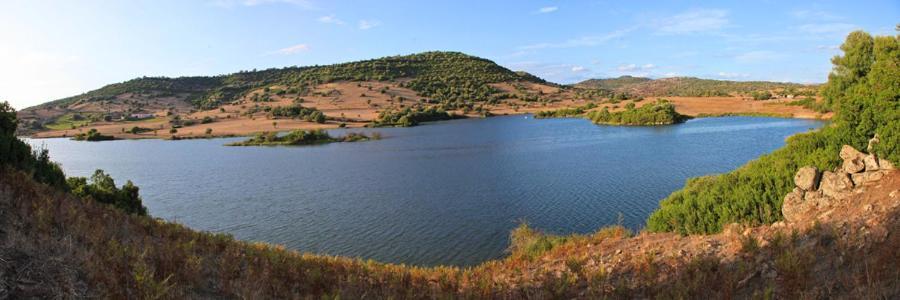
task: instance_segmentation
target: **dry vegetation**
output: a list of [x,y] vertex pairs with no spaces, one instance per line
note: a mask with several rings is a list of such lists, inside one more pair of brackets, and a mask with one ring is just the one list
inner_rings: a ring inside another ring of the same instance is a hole
[[80,199],[35,182],[23,173],[6,169],[0,175],[0,297],[199,298],[295,298],[299,297],[386,298],[642,298],[747,298],[751,297],[776,298],[891,298],[900,296],[899,235],[889,234],[900,229],[900,173],[893,171],[877,182],[860,187],[859,192],[833,209],[832,213],[811,214],[799,221],[749,228],[731,224],[723,234],[682,237],[671,233],[642,233],[633,237],[623,228],[611,227],[590,235],[558,237],[544,235],[524,226],[513,232],[511,257],[465,269],[450,267],[422,268],[300,253],[277,246],[237,241],[226,235],[196,232],[182,226],[144,216],[130,215],[89,200]]

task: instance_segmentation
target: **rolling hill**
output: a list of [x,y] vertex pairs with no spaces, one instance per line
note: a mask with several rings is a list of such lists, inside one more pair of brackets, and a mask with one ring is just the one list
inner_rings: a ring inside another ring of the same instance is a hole
[[734,81],[703,79],[692,77],[677,77],[654,79],[640,77],[622,76],[617,78],[597,79],[590,79],[575,84],[576,87],[609,89],[617,93],[624,93],[637,96],[672,96],[695,97],[724,96],[746,96],[754,92],[769,91],[780,91],[787,95],[814,95],[818,86],[783,82],[751,81]]

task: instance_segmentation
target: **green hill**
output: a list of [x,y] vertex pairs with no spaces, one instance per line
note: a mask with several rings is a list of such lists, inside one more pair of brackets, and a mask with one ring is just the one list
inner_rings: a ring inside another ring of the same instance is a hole
[[759,81],[733,81],[706,79],[691,77],[677,77],[657,79],[653,79],[638,77],[622,76],[617,78],[599,79],[590,79],[575,84],[576,87],[610,89],[617,93],[624,93],[639,96],[678,96],[695,97],[740,95],[745,96],[755,92],[768,91],[779,91],[786,95],[814,95],[817,87],[813,85],[806,85],[794,83]]
[[252,90],[272,85],[281,85],[302,90],[312,85],[338,81],[396,81],[403,78],[406,86],[435,101],[452,104],[459,101],[488,101],[497,91],[490,87],[489,83],[513,81],[545,82],[539,78],[523,72],[513,72],[489,60],[456,52],[427,52],[417,54],[397,56],[322,66],[289,67],[263,70],[243,71],[227,75],[168,78],[164,77],[143,77],[105,86],[83,94],[41,104],[37,108],[72,105],[79,102],[110,101],[123,94],[132,93],[158,97],[177,96],[202,109],[214,108],[221,104],[230,102]]

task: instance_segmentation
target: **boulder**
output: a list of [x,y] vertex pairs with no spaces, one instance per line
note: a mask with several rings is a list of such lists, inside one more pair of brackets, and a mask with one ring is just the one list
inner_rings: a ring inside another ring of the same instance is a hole
[[816,190],[818,187],[820,178],[820,174],[816,168],[812,166],[807,166],[799,169],[794,178],[795,185],[801,189],[805,191],[812,190]]
[[835,172],[827,171],[823,173],[820,185],[820,191],[825,195],[834,198],[845,198],[853,187],[853,182],[848,173],[842,172],[841,171]]
[[881,171],[867,171],[867,172],[852,174],[851,178],[855,186],[856,185],[860,185],[864,183],[877,181],[882,179],[884,177],[884,173]]
[[839,154],[841,159],[846,160],[858,158],[862,158],[864,155],[863,153],[848,145],[843,145],[841,149]]
[[809,208],[804,202],[804,190],[799,187],[795,187],[792,192],[789,193],[785,196],[782,207],[782,212],[784,219],[790,222],[794,222],[798,220],[800,216],[807,212]]
[[877,157],[873,154],[869,154],[864,157],[863,161],[865,165],[865,170],[868,171],[875,171],[879,170],[879,162]]
[[860,172],[864,171],[866,167],[862,157],[855,158],[845,159],[842,166],[843,171],[851,174]]

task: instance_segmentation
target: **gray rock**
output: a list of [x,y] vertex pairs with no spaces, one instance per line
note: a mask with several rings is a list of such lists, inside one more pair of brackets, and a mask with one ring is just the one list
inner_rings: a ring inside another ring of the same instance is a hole
[[820,191],[825,195],[834,198],[843,198],[849,195],[849,193],[853,186],[853,182],[848,173],[842,172],[833,172],[827,171],[823,173],[820,185]]
[[820,174],[816,168],[812,166],[807,166],[799,169],[794,178],[795,185],[801,189],[805,191],[812,190],[816,190],[818,187],[820,178]]
[[875,171],[879,170],[879,165],[878,158],[873,154],[869,154],[864,157],[863,161],[865,165],[865,170],[868,171]]

